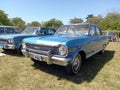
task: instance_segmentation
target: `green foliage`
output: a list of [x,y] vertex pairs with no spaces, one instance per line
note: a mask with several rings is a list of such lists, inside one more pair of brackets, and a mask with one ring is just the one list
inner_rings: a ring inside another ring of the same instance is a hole
[[[25,21],[20,18],[21,17],[17,17],[10,19],[9,19],[7,14],[2,10],[0,8],[0,26],[1,24],[4,25],[13,25],[18,27],[22,29],[22,30],[27,26],[40,26],[51,27],[56,29],[60,26],[63,25],[62,21],[58,20],[57,20],[54,18],[44,22],[41,24],[40,23],[36,21],[31,21],[33,22],[26,24],[28,25],[25,25]],[[116,30],[120,31],[120,13],[118,12],[109,12],[104,18],[100,15],[94,16],[93,14],[89,14],[86,18],[86,22],[88,23],[92,23],[96,24],[102,28],[104,30]],[[71,18],[69,22],[70,24],[81,23],[83,22],[83,19],[79,18],[76,18],[76,17],[72,19]]]
[[32,22],[27,24],[27,26],[35,27],[38,26],[38,27],[42,25],[37,21],[32,21]]
[[93,23],[96,24],[102,28],[104,30],[119,30],[120,32],[120,13],[116,12],[109,12],[111,13],[107,13],[107,14],[103,19],[102,16],[98,15],[99,16],[93,16],[95,15],[91,14],[86,17],[87,21],[85,22],[89,23]]
[[104,16],[104,19],[99,22],[98,25],[102,27],[102,29],[107,30],[119,30],[120,32],[120,13],[116,12],[111,12],[107,14],[105,18]]
[[120,13],[114,12],[112,13],[108,13],[105,19],[107,20],[109,26],[112,26],[107,29],[114,30],[118,30],[119,29],[120,31]]
[[103,30],[108,30],[106,29],[110,27],[106,22],[108,21],[104,20],[101,20],[98,24],[101,28]]
[[116,20],[116,21],[112,23],[111,28],[111,30],[119,30],[120,32],[120,20]]
[[24,21],[19,17],[14,17],[16,18],[12,18],[11,21],[13,25],[18,27],[23,30],[26,26],[25,25],[25,21]]
[[84,20],[80,18],[76,18],[76,17],[72,19],[70,19],[69,23],[71,24],[82,23],[83,21]]
[[63,25],[62,21],[58,20],[57,20],[54,18],[50,20],[43,23],[42,26],[49,27],[57,29],[62,25]]
[[0,25],[11,25],[13,24],[9,21],[11,20],[9,19],[7,14],[2,10],[0,10]]
[[90,23],[97,24],[102,20],[102,16],[101,15],[95,16],[92,14],[91,14],[86,17],[87,21],[85,22]]

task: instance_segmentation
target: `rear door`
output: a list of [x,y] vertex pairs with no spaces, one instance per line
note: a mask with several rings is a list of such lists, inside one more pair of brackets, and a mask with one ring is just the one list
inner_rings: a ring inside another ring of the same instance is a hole
[[100,50],[102,47],[103,42],[103,38],[102,33],[100,28],[96,26],[95,37],[96,35],[97,41],[97,50]]

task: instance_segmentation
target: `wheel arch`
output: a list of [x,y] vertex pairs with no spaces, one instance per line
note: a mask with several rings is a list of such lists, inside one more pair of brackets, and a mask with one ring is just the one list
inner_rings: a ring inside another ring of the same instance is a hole
[[80,50],[82,51],[79,51],[79,55],[80,54],[82,58],[82,62],[85,62],[86,58],[86,54],[84,50]]
[[[67,65],[65,68],[66,72],[70,74],[77,74],[80,70],[82,64],[86,59],[86,55],[84,50],[80,49],[79,49],[75,52],[74,53],[74,54],[71,64]],[[73,65],[75,64],[73,64],[75,59],[78,54],[81,56],[82,60],[80,64],[79,63],[79,67],[77,67],[77,69],[72,68],[75,67]]]
[[71,60],[71,64],[74,60],[77,54],[80,54],[82,58],[82,62],[84,62],[86,59],[86,54],[84,50],[82,49],[78,49],[78,50],[74,52],[72,62]]

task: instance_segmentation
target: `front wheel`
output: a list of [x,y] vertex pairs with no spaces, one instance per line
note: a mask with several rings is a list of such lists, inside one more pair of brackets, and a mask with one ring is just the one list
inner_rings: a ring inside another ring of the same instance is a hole
[[22,50],[22,46],[20,46],[18,50],[17,48],[17,54],[22,55],[23,55]]
[[70,74],[77,74],[81,68],[82,64],[82,59],[80,54],[78,54],[75,58],[73,62],[71,62],[73,63],[65,67],[66,72],[68,72]]

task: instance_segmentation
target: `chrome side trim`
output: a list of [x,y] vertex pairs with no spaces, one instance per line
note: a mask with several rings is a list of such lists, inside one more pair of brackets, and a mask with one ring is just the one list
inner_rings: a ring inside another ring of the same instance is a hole
[[86,54],[86,59],[87,59],[101,51],[102,49],[99,50],[94,52],[87,55]]

